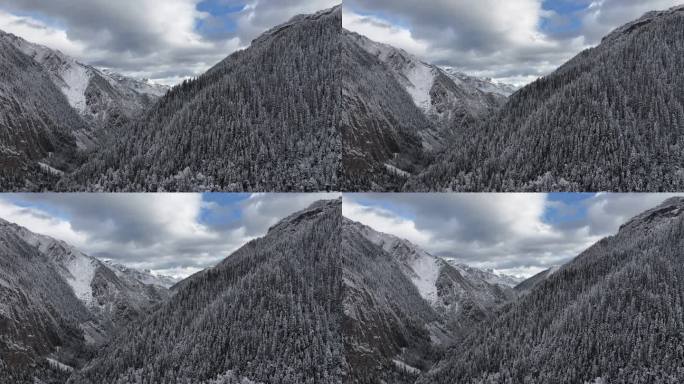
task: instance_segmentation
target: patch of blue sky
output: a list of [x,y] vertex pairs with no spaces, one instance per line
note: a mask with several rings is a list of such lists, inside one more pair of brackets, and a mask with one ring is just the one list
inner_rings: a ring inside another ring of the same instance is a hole
[[246,4],[240,2],[225,0],[204,0],[197,5],[197,10],[209,13],[211,16],[207,19],[198,21],[195,27],[198,33],[208,37],[222,37],[233,33],[238,29],[235,20],[235,15],[245,10]]
[[407,21],[400,17],[391,14],[391,13],[379,11],[369,11],[357,8],[353,6],[349,6],[349,10],[356,14],[360,16],[369,17],[381,20],[391,25],[405,29],[411,29],[411,24]]
[[594,197],[595,193],[550,193],[547,198],[550,203],[547,206],[542,218],[543,221],[550,224],[555,224],[580,221],[586,218],[587,214],[587,206],[586,201]]
[[198,221],[203,224],[211,226],[225,226],[232,223],[238,222],[242,217],[243,202],[250,197],[250,193],[203,193],[202,198],[203,202],[207,203],[200,211]]
[[[30,11],[14,10],[10,12],[15,16],[27,18],[41,23],[49,27],[56,29],[65,30],[67,26],[63,22],[56,18],[52,17],[40,12]],[[2,9],[0,6],[0,10]]]
[[[343,196],[343,200],[350,199],[362,206],[379,208],[392,213],[404,219],[411,220],[416,220],[416,213],[409,208],[409,204],[405,205],[395,202],[389,199],[385,199],[382,197],[386,194],[375,194],[371,193],[367,194],[345,193]],[[409,192],[406,196],[412,196]],[[420,197],[420,194],[416,195]]]
[[58,205],[53,204],[50,200],[36,199],[34,195],[14,194],[9,193],[3,196],[4,200],[18,207],[40,212],[48,216],[63,220],[70,221],[73,217],[64,210],[60,209]]
[[558,17],[550,18],[541,18],[539,27],[542,31],[551,34],[571,34],[580,31],[582,26],[582,17],[583,11],[587,9],[591,2],[587,0],[545,0],[542,5],[543,10],[552,11],[556,13]]

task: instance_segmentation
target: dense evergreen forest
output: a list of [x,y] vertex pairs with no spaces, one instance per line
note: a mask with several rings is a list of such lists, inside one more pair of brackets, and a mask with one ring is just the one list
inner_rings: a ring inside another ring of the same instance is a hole
[[266,236],[248,243],[218,265],[186,279],[173,288],[175,293],[170,300],[140,324],[133,324],[119,332],[115,340],[80,372],[70,379],[69,383],[156,384],[211,382],[230,371],[230,375],[271,384],[316,384],[341,383],[344,358],[340,333],[342,282],[339,253],[340,239],[341,201],[337,200],[318,203],[285,219],[270,229]]
[[536,286],[520,299],[507,306],[495,321],[484,323],[474,328],[470,334],[446,353],[446,358],[427,375],[418,380],[419,384],[465,383],[681,383],[684,378],[684,266],[681,259],[684,246],[684,198],[674,198],[636,217],[622,227],[617,235],[603,239]]
[[[426,253],[409,242],[342,218],[340,200],[318,202],[272,226],[264,237],[250,241],[219,264],[179,282],[168,291],[143,284],[138,272],[119,276],[104,263],[64,247],[52,239],[42,240],[11,223],[0,223],[0,383],[111,384],[173,383],[232,384],[346,383],[350,384],[505,383],[680,383],[684,378],[684,269],[680,256],[684,245],[684,198],[673,198],[625,223],[615,235],[601,240],[566,265],[531,278],[514,288],[488,272],[454,264]],[[82,258],[96,269],[91,284],[96,301],[83,299],[65,270],[71,257]],[[117,309],[108,315],[102,308]]]
[[516,92],[496,115],[475,127],[464,129],[454,142],[427,170],[405,184],[404,190],[501,191],[545,191],[562,190],[585,191],[679,191],[684,189],[684,54],[684,7],[680,6],[666,11],[648,13],[641,18],[617,29],[603,39],[600,45],[582,52],[553,73],[536,81]]
[[341,9],[337,7],[312,15],[300,16],[263,34],[246,49],[233,54],[201,76],[175,87],[139,121],[122,130],[115,141],[93,155],[86,164],[58,184],[59,190],[120,191],[302,191],[336,190],[340,171],[341,142],[338,126],[340,112],[339,71],[339,40],[341,29]]

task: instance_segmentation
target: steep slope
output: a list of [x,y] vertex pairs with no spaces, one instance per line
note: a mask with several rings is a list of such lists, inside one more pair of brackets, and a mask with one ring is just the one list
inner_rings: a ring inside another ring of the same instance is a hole
[[491,274],[476,268],[450,262],[430,254],[408,241],[389,234],[378,232],[367,226],[357,223],[349,224],[349,227],[360,233],[368,240],[388,253],[401,271],[414,285],[423,299],[442,315],[444,320],[448,322],[453,330],[466,328],[473,323],[489,317],[494,309],[514,298],[515,294],[512,287],[501,283]]
[[141,322],[124,329],[108,347],[80,373],[73,376],[70,383],[150,383],[205,382],[223,376],[235,376],[271,384],[318,383],[342,383],[343,353],[340,332],[342,282],[339,253],[340,235],[341,201],[321,201],[283,220],[271,228],[264,237],[249,242],[216,266],[196,274],[176,285],[173,297]]
[[497,383],[514,382],[551,383],[617,382],[640,383],[678,383],[684,379],[682,344],[684,340],[684,266],[681,252],[684,247],[684,198],[672,198],[661,205],[637,216],[621,227],[616,235],[599,241],[506,308],[496,319],[475,329],[467,338],[447,352],[447,356],[432,372],[421,379],[418,383]]
[[152,276],[143,272],[125,268],[121,266],[115,267],[83,253],[74,247],[64,242],[46,236],[33,233],[20,226],[10,224],[4,227],[7,231],[12,230],[29,245],[37,248],[54,267],[71,288],[76,296],[97,319],[97,329],[93,335],[89,335],[94,343],[100,343],[116,325],[123,325],[145,313],[152,306],[167,299],[169,294],[165,286],[148,284],[145,280],[153,280]]
[[494,118],[475,128],[455,142],[428,170],[405,186],[406,190],[508,191],[512,190],[649,191],[678,191],[684,188],[684,40],[684,5],[666,11],[649,13],[637,20],[615,30],[596,47],[581,53],[550,75],[540,79],[516,92]]
[[69,104],[65,96],[58,90],[42,67],[0,36],[0,187],[3,191],[27,189],[40,190],[51,184],[60,176],[61,170],[70,170],[78,163],[77,154],[77,144],[73,132],[83,131],[87,130],[87,126]]
[[62,183],[61,188],[116,191],[121,190],[156,190],[299,191],[337,189],[341,147],[338,125],[340,102],[338,83],[341,10],[337,7],[311,15],[296,17],[287,23],[272,29],[253,41],[249,48],[234,53],[203,75],[174,88],[153,107],[142,120],[126,128],[108,150],[98,154],[73,176]]
[[404,51],[390,46],[372,41],[358,34],[343,30],[343,67],[342,82],[344,106],[342,124],[345,172],[345,188],[350,190],[371,189],[393,189],[408,174],[419,171],[434,152],[442,149],[445,142],[465,127],[474,124],[490,114],[504,103],[506,97],[498,93],[484,92],[475,85],[475,80],[464,75],[465,81],[450,76],[439,67],[425,63]]
[[25,242],[7,222],[0,220],[0,383],[34,383],[33,378],[64,378],[68,373],[52,368],[46,357],[72,365],[77,364],[85,348],[86,343],[81,325],[95,321],[82,301],[78,299],[69,285],[39,250]]
[[84,120],[88,126],[88,130],[74,131],[78,148],[87,149],[94,148],[104,135],[128,122],[138,116],[168,90],[166,86],[152,85],[114,73],[83,64],[57,50],[29,42],[17,36],[0,31],[0,39],[6,41],[31,58],[43,68],[54,84],[65,96],[69,104]]
[[15,378],[17,383],[33,382],[33,376],[43,381],[56,380],[63,383],[69,371],[83,364],[95,348],[108,339],[115,328],[138,318],[156,304],[168,298],[168,289],[158,286],[147,285],[136,278],[146,276],[141,271],[136,274],[118,275],[106,264],[84,254],[66,243],[28,231],[27,229],[0,219],[0,281],[0,371]]
[[458,335],[476,323],[491,317],[495,309],[515,297],[511,288],[488,283],[472,270],[456,269],[443,259],[434,257],[407,241],[388,234],[381,233],[359,223],[343,219],[343,273],[345,286],[344,303],[345,318],[344,327],[346,357],[350,367],[348,383],[374,383],[379,382],[412,383],[421,371],[427,370],[445,347]]
[[342,233],[342,248],[344,291],[344,313],[343,328],[345,355],[348,365],[348,375],[344,383],[377,383],[381,382],[412,383],[420,371],[428,368],[436,357],[438,347],[432,343],[433,334],[440,339],[449,339],[449,334],[436,311],[421,295],[418,289],[406,275],[398,263],[379,246],[373,243],[360,231],[357,224],[344,218]]
[[514,288],[516,292],[523,293],[529,292],[533,288],[540,283],[544,281],[552,275],[559,270],[560,266],[554,266],[535,275],[521,282]]

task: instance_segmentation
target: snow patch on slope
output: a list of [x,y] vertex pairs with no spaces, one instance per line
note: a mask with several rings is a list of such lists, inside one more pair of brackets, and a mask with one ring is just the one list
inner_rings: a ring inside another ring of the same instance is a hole
[[404,269],[404,273],[412,282],[419,292],[420,296],[432,304],[436,303],[439,300],[436,285],[442,265],[442,261],[422,250],[408,241],[389,234],[382,233],[360,223],[355,223],[359,226],[361,234],[372,243],[382,248],[391,255],[395,256],[400,264]]
[[65,265],[71,276],[67,276],[67,281],[72,288],[77,298],[88,305],[93,305],[93,293],[91,284],[95,274],[96,266],[93,260],[82,255],[76,255]]
[[435,75],[431,67],[421,62],[411,64],[414,64],[406,70],[404,74],[409,82],[407,85],[406,89],[411,96],[415,104],[424,111],[428,111],[431,104],[430,91],[434,83]]
[[64,82],[64,85],[61,90],[67,98],[70,105],[80,113],[85,113],[86,109],[86,101],[85,92],[91,79],[91,75],[89,71],[79,63],[73,62],[62,71],[60,71],[60,75]]
[[414,260],[410,265],[414,273],[411,277],[412,282],[417,288],[421,296],[431,303],[435,303],[438,299],[437,288],[436,284],[438,279],[441,267],[439,260],[426,254]]
[[403,177],[410,177],[411,175],[409,172],[405,171],[394,166],[388,163],[384,163],[384,165],[388,171],[389,171]]

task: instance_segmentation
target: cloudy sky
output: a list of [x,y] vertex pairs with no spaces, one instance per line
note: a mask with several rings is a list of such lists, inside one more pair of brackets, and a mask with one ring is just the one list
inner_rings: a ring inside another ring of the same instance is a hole
[[392,234],[411,241],[434,255],[456,259],[466,264],[481,268],[489,268],[509,274],[527,277],[555,265],[563,264],[603,237],[616,233],[620,225],[636,215],[659,204],[672,195],[662,194],[506,194],[343,194],[343,214],[350,219],[361,222],[379,231]]
[[466,73],[490,77],[500,81],[521,85],[549,73],[583,49],[597,44],[604,35],[614,28],[639,17],[647,11],[665,9],[683,3],[681,0],[429,0],[344,0],[343,27],[368,36],[372,39],[399,47],[430,62],[457,67]]
[[253,38],[268,29],[302,13],[310,13],[337,5],[339,0],[87,0],[0,0],[0,29],[17,35],[30,41],[58,49],[86,63],[111,69],[138,78],[146,77],[161,83],[173,84],[184,78],[199,75],[237,49],[247,47]]
[[183,277],[217,263],[251,239],[264,235],[269,227],[290,214],[306,207],[316,200],[336,198],[338,194],[158,194],[0,194],[0,218],[19,224],[34,232],[50,236],[67,242],[90,255],[140,269],[150,269],[156,272],[177,277]]

